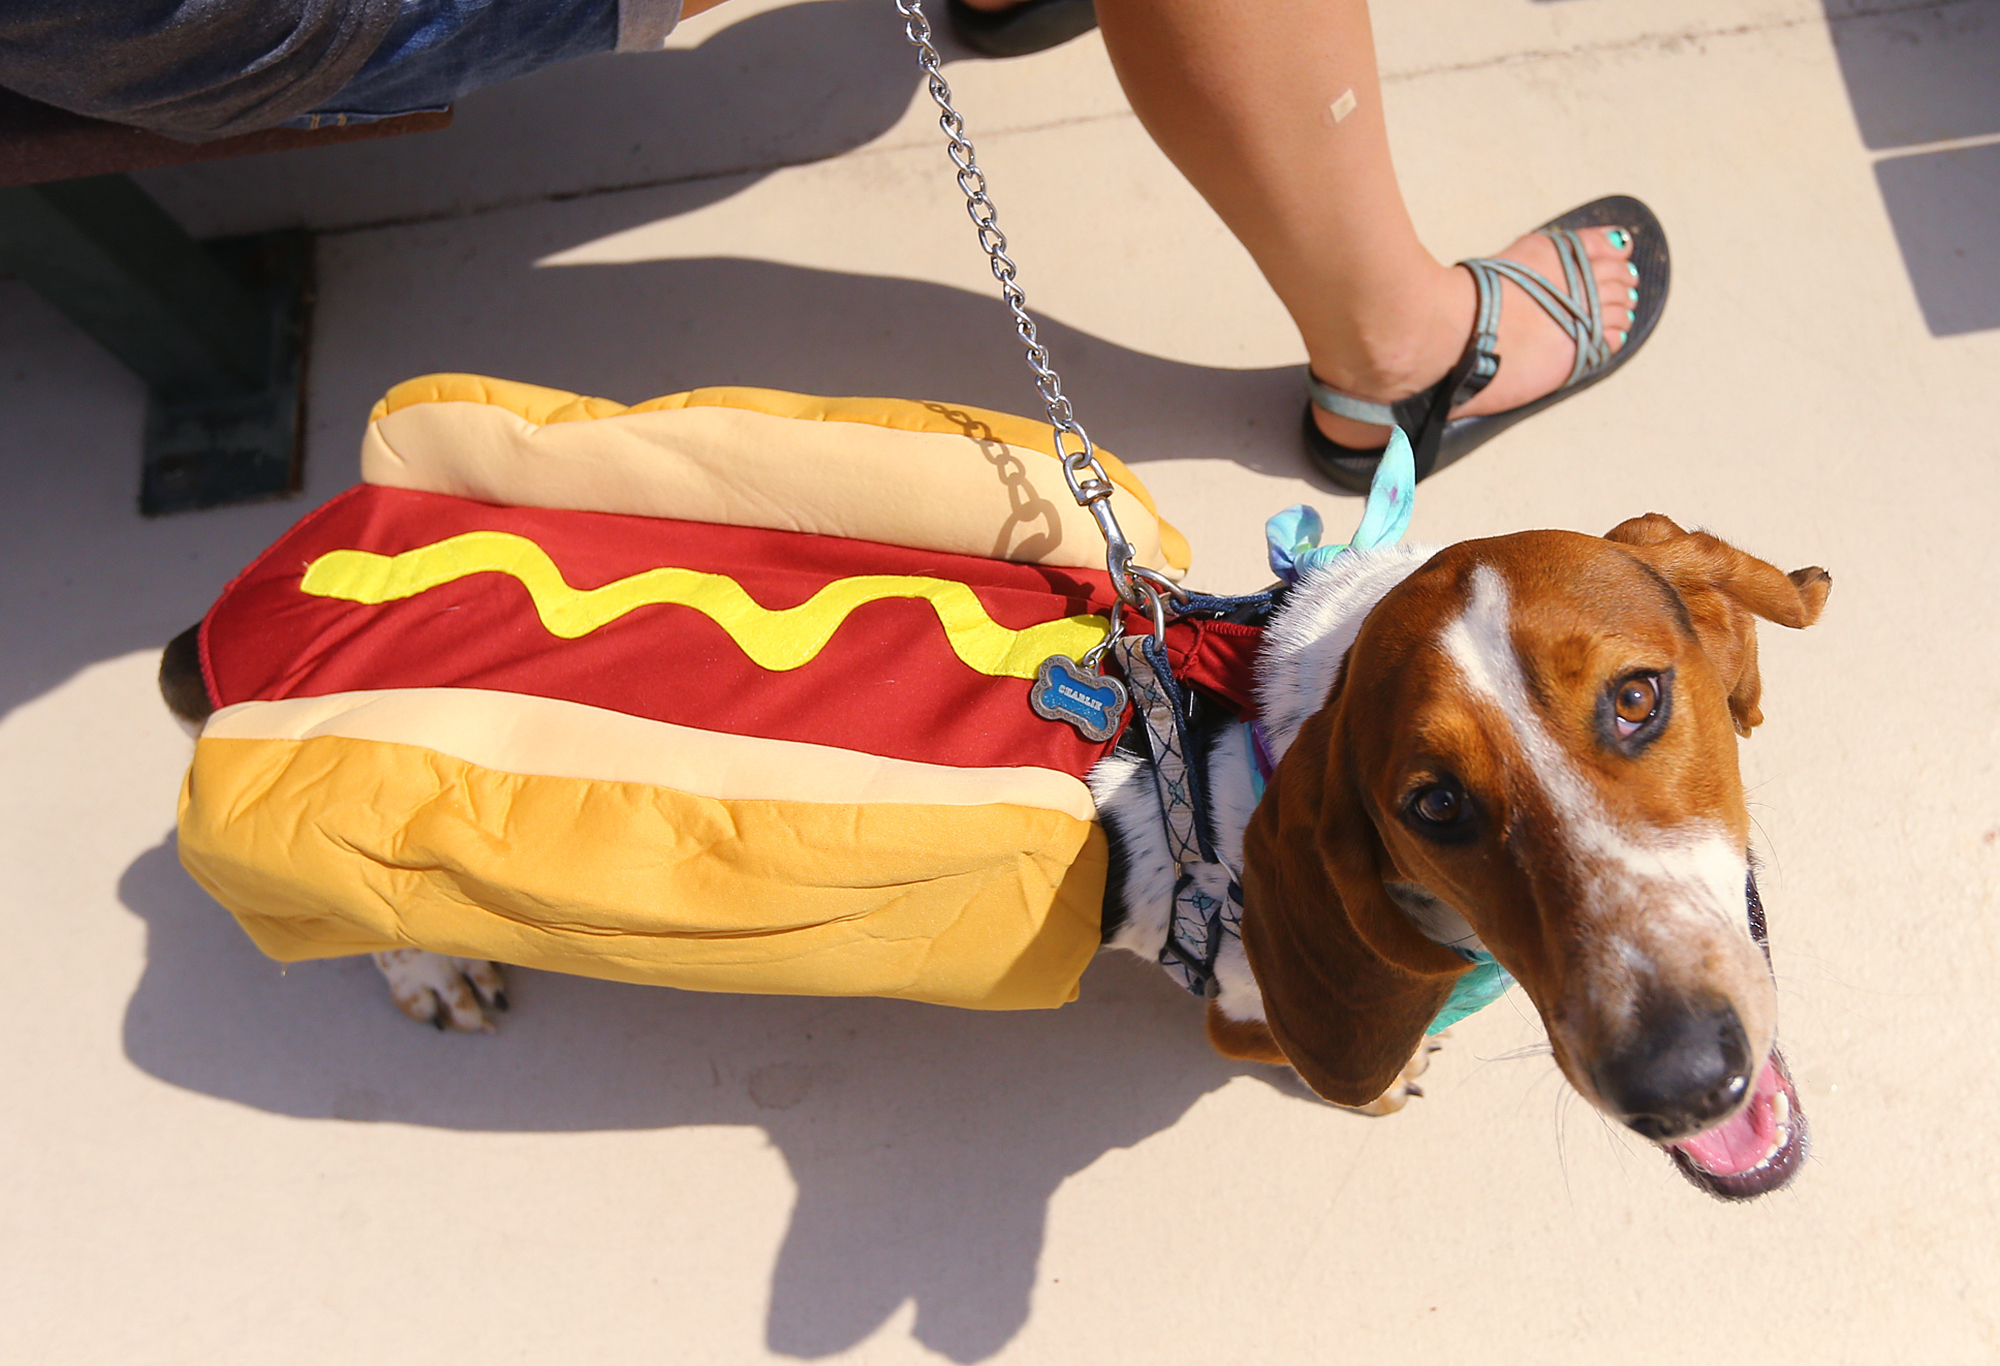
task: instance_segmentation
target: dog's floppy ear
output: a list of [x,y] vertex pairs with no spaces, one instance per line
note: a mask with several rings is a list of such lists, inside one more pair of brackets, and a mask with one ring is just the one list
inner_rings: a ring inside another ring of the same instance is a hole
[[1623,522],[1606,534],[1606,539],[1626,545],[1664,577],[1686,606],[1692,626],[1729,692],[1729,708],[1738,733],[1746,736],[1763,719],[1759,704],[1761,693],[1753,615],[1799,630],[1816,622],[1830,593],[1831,576],[1816,565],[1787,574],[1705,532],[1688,532],[1661,514],[1649,514]]
[[1337,706],[1330,703],[1306,723],[1275,772],[1245,835],[1242,942],[1264,1001],[1267,1028],[1285,1058],[1316,1093],[1338,1104],[1358,1107],[1374,1100],[1394,1083],[1466,966],[1454,953],[1424,937],[1389,899],[1382,883],[1386,856],[1342,753],[1336,752]]

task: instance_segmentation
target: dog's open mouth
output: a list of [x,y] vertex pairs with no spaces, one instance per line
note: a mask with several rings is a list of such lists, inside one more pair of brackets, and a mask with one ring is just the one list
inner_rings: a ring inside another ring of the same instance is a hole
[[1774,1050],[1758,1076],[1749,1103],[1733,1117],[1690,1138],[1666,1145],[1677,1167],[1694,1183],[1721,1199],[1749,1199],[1786,1185],[1802,1164],[1808,1147],[1807,1124],[1781,1054]]

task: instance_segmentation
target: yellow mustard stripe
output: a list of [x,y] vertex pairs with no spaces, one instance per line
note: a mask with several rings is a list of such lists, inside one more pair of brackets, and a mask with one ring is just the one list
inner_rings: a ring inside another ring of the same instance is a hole
[[506,573],[524,585],[546,630],[565,640],[586,635],[642,606],[672,604],[693,608],[712,618],[759,667],[776,672],[798,668],[815,658],[852,611],[867,603],[897,597],[929,601],[955,654],[974,671],[994,677],[1035,678],[1040,662],[1057,653],[1077,658],[1104,639],[1105,621],[1097,616],[1068,617],[1016,631],[994,622],[967,584],[924,576],[870,575],[836,579],[798,607],[774,611],[761,607],[736,581],[726,576],[673,567],[651,569],[588,591],[572,588],[540,545],[510,532],[472,531],[392,556],[351,549],[330,551],[310,563],[300,585],[307,594],[371,605],[405,599],[477,573]]

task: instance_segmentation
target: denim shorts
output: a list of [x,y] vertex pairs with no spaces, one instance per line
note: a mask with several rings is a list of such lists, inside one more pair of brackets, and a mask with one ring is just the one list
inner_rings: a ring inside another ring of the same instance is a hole
[[373,121],[410,113],[441,110],[473,90],[525,75],[552,64],[611,51],[657,49],[678,18],[681,0],[403,0],[399,18],[357,76],[322,106],[283,125],[298,128]]

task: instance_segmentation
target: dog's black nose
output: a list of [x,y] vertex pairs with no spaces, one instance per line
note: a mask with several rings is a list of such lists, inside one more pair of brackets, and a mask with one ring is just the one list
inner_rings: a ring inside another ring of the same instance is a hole
[[1642,1008],[1631,1044],[1598,1064],[1591,1076],[1601,1097],[1632,1129],[1652,1140],[1664,1142],[1686,1137],[1721,1119],[1743,1100],[1750,1088],[1752,1064],[1745,1032],[1735,1010],[1726,1004],[1681,1000],[1653,1002]]

